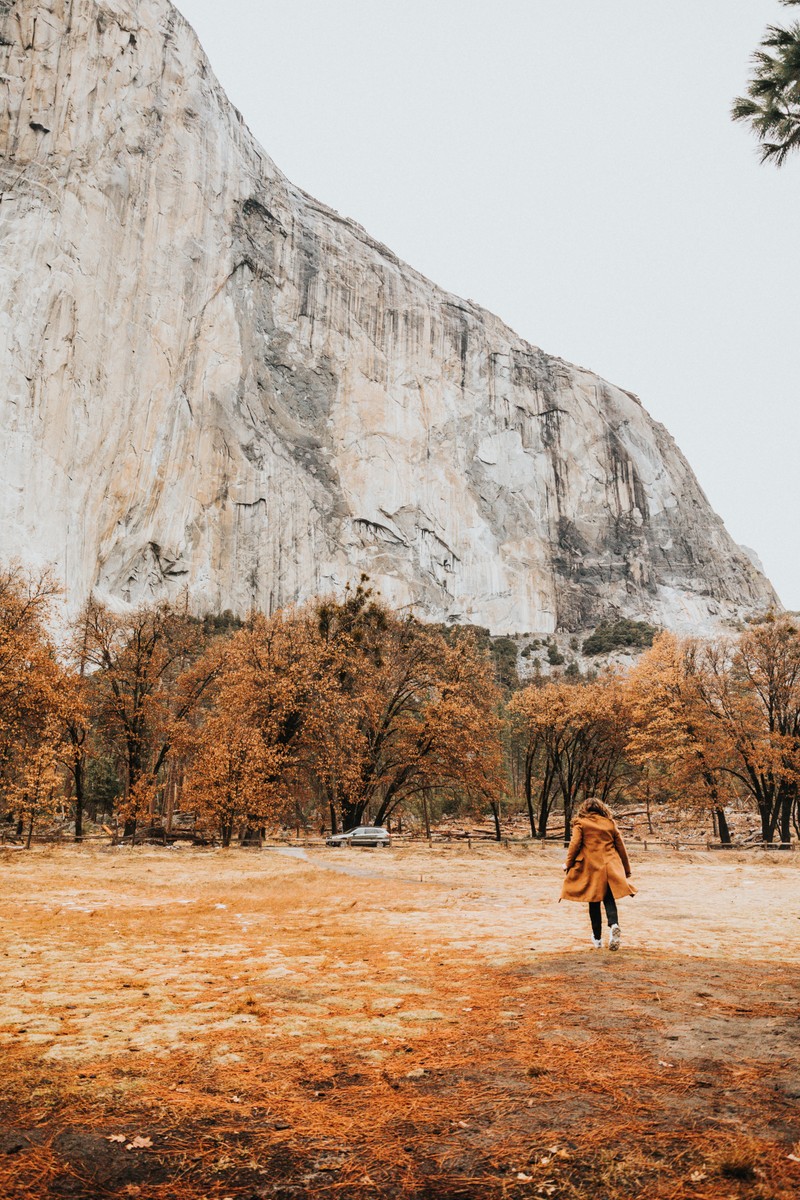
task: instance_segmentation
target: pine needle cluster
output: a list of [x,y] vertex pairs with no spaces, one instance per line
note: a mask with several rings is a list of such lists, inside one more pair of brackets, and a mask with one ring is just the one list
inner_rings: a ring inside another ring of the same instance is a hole
[[[768,26],[759,48],[753,55],[754,72],[745,96],[736,98],[732,107],[733,120],[747,122],[761,143],[761,162],[770,161],[781,167],[791,152],[800,148],[800,20],[787,27],[772,25]],[[800,5],[800,0],[780,0],[785,6]]]

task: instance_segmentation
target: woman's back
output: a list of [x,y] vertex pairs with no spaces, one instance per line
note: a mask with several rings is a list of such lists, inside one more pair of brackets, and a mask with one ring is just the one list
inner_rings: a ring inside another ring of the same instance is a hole
[[615,843],[615,833],[618,833],[615,822],[601,814],[592,812],[577,819],[576,825],[579,821],[582,832],[582,842],[585,849],[590,850],[605,850],[613,851]]
[[615,898],[634,894],[635,890],[629,882],[630,866],[622,838],[613,818],[595,811],[582,812],[573,823],[566,864],[567,873],[562,892],[562,899],[584,902],[599,902],[605,895],[609,887]]

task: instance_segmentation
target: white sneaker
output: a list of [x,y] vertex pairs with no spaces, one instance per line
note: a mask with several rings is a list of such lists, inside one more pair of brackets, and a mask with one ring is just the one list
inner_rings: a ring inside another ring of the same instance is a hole
[[602,938],[596,938],[592,937],[592,944],[594,948],[602,948]]
[[608,947],[610,951],[616,951],[620,948],[621,934],[621,930],[619,924],[614,924],[609,931],[609,940]]

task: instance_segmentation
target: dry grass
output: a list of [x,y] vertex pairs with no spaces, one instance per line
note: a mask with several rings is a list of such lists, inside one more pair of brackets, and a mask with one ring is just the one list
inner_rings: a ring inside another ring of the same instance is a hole
[[[787,1200],[800,1192],[798,1143],[798,998],[791,952],[741,937],[741,921],[780,932],[797,914],[769,916],[776,895],[798,895],[795,865],[674,858],[643,868],[641,895],[625,913],[626,947],[617,955],[587,950],[581,909],[553,904],[560,874],[557,855],[519,856],[488,848],[476,854],[406,850],[294,860],[267,853],[147,850],[8,853],[3,860],[3,963],[0,1197],[130,1197],[165,1200],[322,1196],[399,1197],[724,1198]],[[663,943],[663,911],[675,915],[695,909],[681,952]],[[319,862],[355,871],[354,875],[319,869]]]

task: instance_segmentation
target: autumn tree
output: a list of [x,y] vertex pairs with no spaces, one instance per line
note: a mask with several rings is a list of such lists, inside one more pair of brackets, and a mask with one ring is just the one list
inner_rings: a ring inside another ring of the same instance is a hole
[[62,792],[63,776],[58,757],[58,731],[56,721],[47,724],[37,742],[27,747],[7,793],[12,806],[23,826],[27,825],[26,848],[30,848],[35,822],[43,817],[51,817],[55,814],[58,798]]
[[[26,774],[31,757],[37,754],[40,744],[48,740],[51,720],[58,703],[60,673],[49,629],[53,608],[59,589],[50,572],[28,572],[16,563],[0,568],[0,788],[5,794],[6,808],[16,814],[21,826],[20,799],[25,792]],[[37,787],[36,796],[41,796],[41,789]]]
[[752,798],[760,814],[762,838],[766,843],[774,840],[776,833],[783,844],[791,841],[792,815],[797,809],[800,780],[800,630],[790,618],[771,616],[744,632],[736,642],[718,641],[704,649],[700,693],[706,712],[726,746],[728,761],[725,769]]
[[[81,661],[91,673],[98,726],[119,751],[125,774],[125,797],[121,807],[126,835],[134,833],[138,820],[155,806],[160,772],[170,752],[177,732],[199,702],[218,670],[218,659],[202,657],[206,643],[201,625],[178,607],[164,603],[119,613],[92,599],[75,625],[74,640]],[[195,669],[201,657],[203,667]]]
[[243,723],[236,714],[223,708],[208,719],[202,727],[202,736],[187,769],[182,802],[196,814],[197,828],[211,830],[219,836],[224,848],[229,846],[236,826],[243,823],[248,827],[265,825],[279,807],[280,797],[275,785],[280,776],[258,729]]
[[487,803],[498,820],[497,798],[502,790],[500,743],[499,695],[490,654],[480,652],[470,631],[453,629],[448,636],[411,618],[400,618],[374,598],[364,580],[340,602],[324,602],[317,607],[318,631],[325,649],[326,669],[331,670],[337,686],[330,700],[337,720],[325,722],[324,750],[312,767],[346,830],[362,822],[366,812],[376,824],[382,824],[406,801],[432,793],[453,792]]
[[[251,820],[288,815],[290,799],[300,793],[318,795],[327,807],[332,827],[352,828],[367,818],[382,824],[403,803],[432,794],[457,793],[492,805],[501,788],[498,700],[491,662],[466,632],[445,637],[442,632],[396,616],[374,598],[364,581],[338,601],[324,601],[269,617],[255,616],[225,647],[224,662],[213,688],[213,712],[198,730],[198,746],[191,769],[192,794],[201,805]],[[213,782],[203,803],[204,777]],[[243,749],[250,745],[252,770]]]
[[532,837],[545,837],[552,806],[560,800],[564,813],[565,839],[569,838],[573,811],[580,798],[594,794],[607,802],[618,792],[627,776],[625,749],[627,721],[627,702],[624,689],[618,677],[610,675],[595,681],[581,682],[557,680],[529,686],[515,695],[508,706],[508,712],[523,747],[525,792]]
[[[258,613],[225,643],[210,652],[217,655],[213,680],[192,722],[185,722],[181,735],[181,747],[189,752],[184,802],[194,809],[201,824],[216,828],[225,846],[229,844],[236,825],[259,828],[281,815],[291,790],[298,780],[304,755],[315,742],[313,730],[321,727],[320,713],[328,683],[320,669],[320,650],[312,633],[313,623],[308,615],[289,610],[268,618]],[[196,666],[200,673],[205,668],[202,658]]]
[[76,843],[83,839],[83,820],[85,804],[87,768],[92,730],[91,680],[87,678],[81,665],[68,662],[61,665],[54,713],[59,733],[58,742],[59,758],[65,769],[70,783],[74,813],[74,835]]
[[631,720],[627,752],[640,771],[637,790],[649,804],[654,792],[664,799],[678,802],[682,808],[713,814],[721,843],[730,844],[731,840],[725,808],[726,803],[733,798],[729,784],[727,739],[707,709],[708,682],[704,644],[693,639],[680,639],[670,633],[663,633],[631,671],[627,683]]

